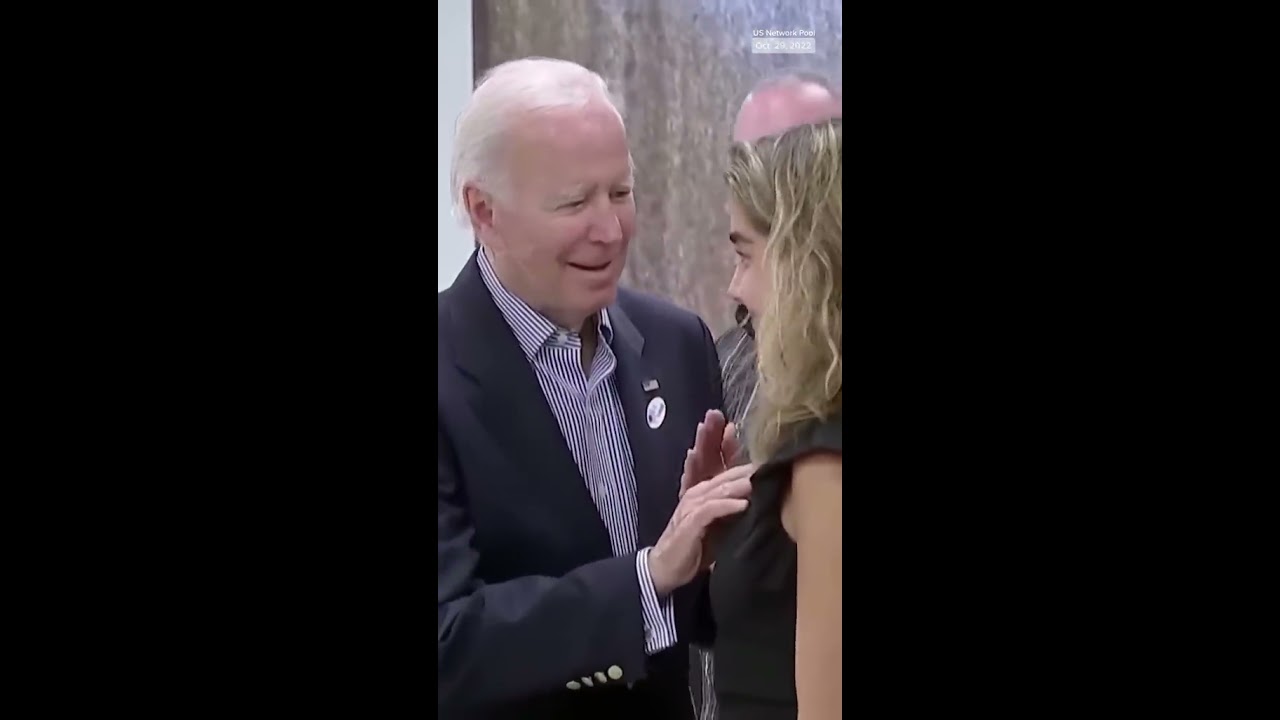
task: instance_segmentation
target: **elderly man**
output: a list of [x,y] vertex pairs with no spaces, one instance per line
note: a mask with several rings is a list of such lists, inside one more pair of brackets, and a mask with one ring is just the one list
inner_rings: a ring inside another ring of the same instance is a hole
[[[806,73],[792,73],[765,80],[755,86],[741,106],[734,125],[733,138],[734,142],[750,142],[804,124],[820,122],[843,116],[841,93],[822,76]],[[738,305],[735,315],[736,325],[716,341],[722,370],[725,407],[724,412],[728,420],[735,423],[740,434],[756,393],[756,360],[754,335],[743,297],[738,295],[745,290],[735,281],[729,289]],[[714,660],[711,652],[694,648],[694,686],[701,720],[713,720],[718,716],[713,686]]]
[[708,525],[746,509],[750,472],[727,472],[681,493],[682,472],[690,465],[723,470],[717,447],[707,458],[687,452],[708,410],[721,408],[720,374],[713,339],[701,319],[672,305],[617,287],[635,224],[632,165],[624,125],[600,76],[570,62],[530,58],[497,66],[480,83],[458,121],[451,178],[457,214],[471,228],[479,247],[451,286],[438,297],[438,708],[443,719],[693,718],[688,681],[688,649],[710,558],[703,546]]

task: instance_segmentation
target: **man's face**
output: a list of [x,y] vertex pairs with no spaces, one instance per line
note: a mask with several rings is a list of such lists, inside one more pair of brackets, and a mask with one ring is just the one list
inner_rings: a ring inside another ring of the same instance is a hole
[[765,264],[765,246],[766,238],[752,227],[738,202],[730,201],[728,207],[730,222],[730,238],[735,254],[735,268],[728,292],[733,299],[746,307],[751,316],[759,318],[770,288],[770,277]]
[[483,245],[489,249],[507,288],[557,323],[577,329],[586,318],[614,301],[635,223],[630,157],[623,124],[613,109],[602,101],[593,101],[585,107],[550,110],[531,115],[514,131],[506,148],[504,193],[492,194],[470,189],[472,219]]

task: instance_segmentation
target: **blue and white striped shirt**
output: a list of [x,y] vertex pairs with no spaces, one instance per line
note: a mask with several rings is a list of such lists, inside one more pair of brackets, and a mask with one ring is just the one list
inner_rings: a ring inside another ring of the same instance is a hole
[[[598,328],[600,339],[589,373],[583,373],[581,357],[582,341],[579,332],[561,328],[504,288],[483,249],[477,255],[483,281],[531,365],[594,502],[606,526],[614,556],[624,556],[636,552],[638,523],[635,473],[624,412],[615,381],[616,357],[612,350],[613,331],[606,310],[601,310]],[[651,548],[643,548],[637,553],[636,568],[641,595],[647,654],[651,655],[674,645],[677,639],[673,604],[670,599],[658,600],[646,561]]]

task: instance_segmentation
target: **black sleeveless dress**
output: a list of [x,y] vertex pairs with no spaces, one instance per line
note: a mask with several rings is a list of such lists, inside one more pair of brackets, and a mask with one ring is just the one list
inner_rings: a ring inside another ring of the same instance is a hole
[[715,623],[715,686],[721,720],[795,720],[798,711],[795,684],[795,644],[797,565],[796,546],[781,525],[781,509],[795,459],[815,451],[842,451],[842,417],[838,415],[824,422],[807,423],[754,475],[750,507],[729,532],[718,552],[710,583],[710,600]]

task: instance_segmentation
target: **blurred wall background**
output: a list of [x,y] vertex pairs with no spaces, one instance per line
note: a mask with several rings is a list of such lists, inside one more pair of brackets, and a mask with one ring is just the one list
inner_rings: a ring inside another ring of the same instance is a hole
[[449,287],[472,252],[474,242],[469,232],[463,230],[451,215],[450,178],[450,160],[453,134],[456,120],[473,88],[472,62],[459,62],[458,58],[473,58],[472,13],[472,0],[442,0],[438,6],[438,202],[437,216],[438,226],[438,291]]

